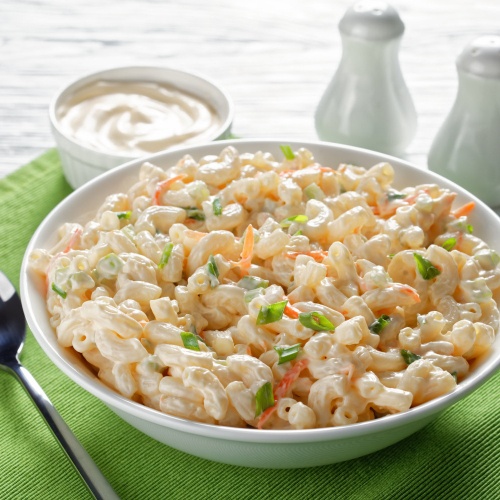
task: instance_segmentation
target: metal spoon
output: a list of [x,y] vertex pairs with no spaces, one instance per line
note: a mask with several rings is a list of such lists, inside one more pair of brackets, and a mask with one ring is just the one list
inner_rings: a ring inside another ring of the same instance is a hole
[[97,499],[115,499],[119,498],[89,455],[74,435],[50,401],[42,389],[32,376],[21,364],[18,357],[25,340],[25,320],[20,299],[14,287],[4,274],[0,271],[0,367],[14,375],[20,381],[51,429],[54,435],[93,495]]

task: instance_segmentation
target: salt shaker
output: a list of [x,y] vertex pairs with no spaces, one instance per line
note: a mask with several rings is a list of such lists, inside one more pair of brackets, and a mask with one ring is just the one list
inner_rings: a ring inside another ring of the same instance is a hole
[[338,68],[320,101],[315,114],[315,124],[318,137],[322,140],[342,143],[366,148],[394,155],[401,155],[416,133],[417,118],[415,108],[401,71],[398,56],[400,43],[404,30],[404,25],[396,9],[384,2],[368,0],[363,0],[351,6],[346,12],[339,24],[343,50],[342,57]]
[[500,36],[482,36],[475,39],[467,45],[457,59],[456,64],[458,75],[458,92],[452,108],[432,144],[428,157],[428,165],[430,169],[448,178],[470,191],[492,207],[500,206]]

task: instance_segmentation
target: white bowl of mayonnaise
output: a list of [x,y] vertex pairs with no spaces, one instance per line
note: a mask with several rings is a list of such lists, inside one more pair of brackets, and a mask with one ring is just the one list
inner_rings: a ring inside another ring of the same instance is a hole
[[231,98],[219,86],[206,78],[192,73],[164,67],[135,66],[109,69],[88,75],[75,81],[61,90],[50,104],[49,113],[52,131],[57,144],[65,177],[73,188],[77,188],[96,176],[130,160],[165,150],[227,138],[230,134],[234,112]]

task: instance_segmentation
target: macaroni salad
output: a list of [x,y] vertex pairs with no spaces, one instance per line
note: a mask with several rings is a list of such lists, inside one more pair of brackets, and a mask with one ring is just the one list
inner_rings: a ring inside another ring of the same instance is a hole
[[282,160],[263,152],[239,154],[233,146],[197,160],[187,155],[166,171],[146,161],[140,169],[139,180],[127,192],[108,196],[93,219],[84,225],[69,222],[60,228],[58,244],[50,250],[38,249],[30,257],[30,268],[46,278],[48,311],[60,345],[79,351],[103,382],[125,396],[167,414],[210,424],[267,429],[305,429],[353,424],[404,411],[451,391],[468,372],[470,362],[489,350],[499,326],[499,312],[492,293],[500,287],[499,256],[475,235],[467,217],[474,207],[472,202],[452,211],[455,194],[430,183],[397,191],[391,186],[395,170],[386,162],[367,169],[343,163],[336,170],[317,163],[310,151],[282,146]]

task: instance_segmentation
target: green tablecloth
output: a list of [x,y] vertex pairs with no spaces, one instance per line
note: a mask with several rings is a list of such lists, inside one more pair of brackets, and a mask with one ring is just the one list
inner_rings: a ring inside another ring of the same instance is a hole
[[[258,470],[213,463],[187,455],[154,441],[123,422],[98,400],[73,383],[52,364],[29,333],[21,360],[39,382],[76,435],[123,499],[266,499],[287,498],[380,499],[393,498],[500,499],[500,377],[498,373],[473,394],[444,413],[430,425],[407,439],[380,452],[355,460],[318,468],[294,470]],[[11,375],[0,371],[0,499],[85,499],[91,497],[21,387]],[[0,267],[18,288],[20,266],[26,245],[35,229],[48,212],[72,190],[63,177],[56,151],[52,150],[0,181]]]

